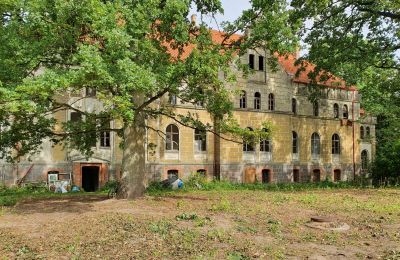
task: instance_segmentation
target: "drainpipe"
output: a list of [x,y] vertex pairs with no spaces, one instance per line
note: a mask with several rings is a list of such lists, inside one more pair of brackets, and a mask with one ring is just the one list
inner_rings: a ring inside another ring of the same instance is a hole
[[214,166],[213,164],[214,172],[214,179],[219,181],[220,179],[220,139],[218,135],[219,133],[219,127],[217,127],[218,122],[219,123],[217,118],[215,116],[214,119],[214,132],[215,130],[214,139]]
[[353,119],[352,128],[352,136],[353,148],[352,146],[353,154],[353,179],[355,182],[356,178],[356,173],[355,156],[355,122],[354,111],[354,107],[356,91],[354,91],[352,97],[352,121]]

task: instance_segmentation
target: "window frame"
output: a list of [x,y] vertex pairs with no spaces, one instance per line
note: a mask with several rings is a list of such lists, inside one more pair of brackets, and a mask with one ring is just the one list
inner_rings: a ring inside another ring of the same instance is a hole
[[291,103],[292,107],[292,113],[295,115],[297,115],[297,102],[296,98],[292,98],[292,105]]
[[[242,147],[243,152],[255,152],[255,142],[246,142],[244,139],[243,141],[243,149]],[[248,130],[253,131],[253,129],[251,127],[247,127]]]
[[271,111],[275,111],[275,97],[273,93],[270,93],[268,96],[268,110]]
[[260,71],[264,71],[265,69],[265,57],[261,55],[258,57],[258,70]]
[[261,93],[259,92],[255,92],[254,97],[254,109],[259,110],[261,109]]
[[341,153],[341,143],[340,136],[336,133],[332,135],[332,151],[331,151],[333,155],[340,155]]
[[320,135],[316,132],[314,132],[311,137],[311,155],[318,156],[321,154],[321,140]]
[[[179,142],[180,142],[180,138],[179,129],[175,124],[169,124],[166,128],[165,148],[166,151],[173,152],[178,152],[180,147]],[[177,130],[176,132],[173,130]]]
[[345,103],[343,106],[343,119],[348,119],[349,117],[349,112],[348,107]]
[[339,106],[336,102],[335,104],[334,102],[333,109],[334,118],[337,118],[337,120],[340,116],[339,110]]
[[292,131],[292,154],[298,154],[299,152],[299,138],[297,133],[298,132]]
[[[194,142],[195,152],[199,153],[206,152],[207,150],[207,132],[203,130],[197,129],[195,129],[194,132]],[[199,145],[200,145],[200,149],[199,150]],[[200,141],[200,144],[199,143]]]
[[242,90],[240,95],[239,106],[242,109],[246,109],[247,107],[247,95],[246,91]]
[[255,55],[253,54],[249,54],[248,59],[249,57],[249,68],[253,70],[255,69]]

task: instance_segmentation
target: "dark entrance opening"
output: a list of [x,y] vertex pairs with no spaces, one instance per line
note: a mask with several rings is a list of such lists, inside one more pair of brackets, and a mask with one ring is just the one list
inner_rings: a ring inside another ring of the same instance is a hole
[[296,183],[300,182],[300,173],[298,169],[294,169],[293,172],[293,182],[297,182]]
[[269,169],[263,169],[262,172],[262,183],[270,183],[271,181],[271,173]]
[[320,171],[319,169],[315,169],[314,171],[313,169],[312,182],[320,182]]
[[342,181],[341,180],[341,171],[339,169],[335,169],[337,170],[334,170],[334,180],[333,178],[334,182]]
[[100,168],[97,166],[83,166],[82,169],[82,188],[87,192],[92,192],[96,191],[99,187],[99,172]]

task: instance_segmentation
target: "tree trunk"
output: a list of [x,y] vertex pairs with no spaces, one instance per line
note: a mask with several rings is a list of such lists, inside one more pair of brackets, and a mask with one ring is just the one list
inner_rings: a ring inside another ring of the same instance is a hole
[[122,164],[122,170],[121,187],[118,196],[120,198],[134,199],[144,195],[145,189],[145,121],[143,115],[140,113],[135,116],[135,121],[125,127],[124,132],[124,144]]

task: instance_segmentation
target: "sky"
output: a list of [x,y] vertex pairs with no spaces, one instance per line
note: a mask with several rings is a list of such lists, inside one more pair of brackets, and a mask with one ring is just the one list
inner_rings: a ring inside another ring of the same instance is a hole
[[[233,21],[241,15],[242,11],[251,7],[249,0],[221,0],[223,6],[224,12],[224,14],[218,14],[216,17],[217,22],[220,23],[223,21]],[[203,15],[203,20],[208,24],[214,29],[219,29],[217,24],[210,18],[212,17],[204,17]],[[201,18],[199,14],[197,18],[200,21]]]

